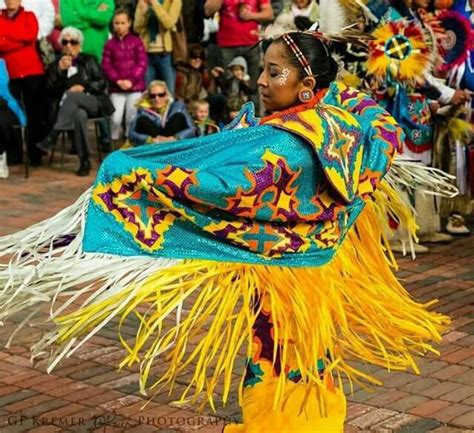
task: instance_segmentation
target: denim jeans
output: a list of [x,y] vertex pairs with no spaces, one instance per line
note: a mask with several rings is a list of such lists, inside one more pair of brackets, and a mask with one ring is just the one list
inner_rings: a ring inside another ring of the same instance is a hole
[[172,58],[171,54],[167,53],[148,53],[148,67],[146,72],[145,79],[147,85],[153,80],[157,79],[165,81],[167,86],[169,90],[174,97],[175,92],[176,72],[172,64]]

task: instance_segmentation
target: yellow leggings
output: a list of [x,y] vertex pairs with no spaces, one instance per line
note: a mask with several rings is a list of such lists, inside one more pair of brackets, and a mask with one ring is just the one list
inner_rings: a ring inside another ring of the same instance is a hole
[[320,432],[335,433],[343,433],[343,428],[346,411],[346,401],[343,393],[339,388],[326,389],[323,398],[325,402],[326,412],[325,416],[321,416],[318,398],[314,389],[311,394],[302,413],[300,413],[301,406],[305,393],[304,384],[298,384],[288,383],[285,395],[287,399],[283,410],[277,411],[272,410],[274,384],[268,383],[245,390],[242,407],[243,415],[243,424],[225,426],[224,433],[316,433]]
[[[249,359],[244,383],[244,389],[242,405],[243,419],[243,424],[226,426],[223,433],[315,433],[319,432],[342,433],[346,410],[346,401],[343,392],[334,386],[332,379],[329,375],[325,374],[321,365],[321,374],[324,378],[324,385],[317,390],[315,385],[309,385],[298,378],[297,370],[292,370],[291,365],[287,365],[282,369],[278,362],[273,364],[273,351],[275,343],[273,337],[273,324],[269,307],[264,299],[262,309],[256,319],[253,329],[253,337],[252,358]],[[276,386],[280,374],[287,374],[283,400],[284,404],[280,410],[273,410],[273,405]],[[325,406],[323,415],[320,401]]]

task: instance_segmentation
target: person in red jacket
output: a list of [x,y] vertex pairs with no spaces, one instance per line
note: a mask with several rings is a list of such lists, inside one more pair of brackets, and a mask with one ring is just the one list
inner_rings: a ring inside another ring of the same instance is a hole
[[14,97],[23,103],[27,115],[28,135],[28,154],[31,165],[38,166],[41,162],[41,152],[35,145],[42,137],[42,121],[43,111],[44,68],[37,47],[38,22],[33,12],[25,11],[21,4],[21,0],[5,0],[6,9],[0,10],[0,57],[5,60],[10,80],[10,90]]

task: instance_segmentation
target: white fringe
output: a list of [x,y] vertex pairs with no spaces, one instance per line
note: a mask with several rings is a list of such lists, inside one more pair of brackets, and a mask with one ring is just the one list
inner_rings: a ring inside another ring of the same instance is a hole
[[[50,311],[50,318],[54,319],[64,313],[71,304],[80,300],[82,307],[114,295],[128,287],[132,287],[128,295],[110,311],[108,315],[83,338],[69,342],[66,347],[56,345],[58,330],[53,330],[46,333],[40,341],[32,347],[32,358],[50,353],[49,373],[64,357],[69,357],[95,334],[121,313],[127,302],[138,294],[144,281],[150,276],[163,269],[179,264],[182,260],[160,259],[149,257],[126,257],[95,253],[86,253],[81,249],[88,206],[92,188],[90,188],[72,205],[50,218],[17,233],[0,238],[0,257],[9,256],[9,263],[0,265],[0,324],[9,317],[23,310],[28,310],[28,315],[17,327],[11,335],[8,344],[12,342],[18,330],[26,325],[30,325],[37,314],[47,306]],[[453,177],[439,170],[427,167],[402,157],[397,157],[386,179],[400,190],[404,189],[422,191],[431,194],[453,197],[458,191],[452,183]],[[70,244],[58,247],[57,243],[66,235],[76,235]],[[176,319],[179,324],[182,305],[176,305]]]
[[453,182],[455,181],[455,176],[450,175],[439,169],[426,166],[416,161],[401,155],[397,155],[389,171],[384,179],[393,187],[399,190],[407,190],[411,192],[415,191],[437,196],[451,198],[455,197],[459,193],[458,189]]
[[[0,256],[11,256],[9,263],[0,265],[0,325],[11,316],[23,310],[29,310],[29,315],[15,328],[7,343],[8,347],[20,329],[32,323],[35,317],[45,306],[49,307],[51,320],[58,317],[73,303],[80,299],[82,307],[111,296],[125,289],[133,284],[134,288],[124,302],[118,304],[112,312],[80,341],[74,341],[52,355],[53,362],[48,367],[49,373],[64,356],[68,357],[120,313],[127,300],[133,298],[140,289],[142,283],[151,275],[164,268],[169,267],[181,262],[181,260],[161,259],[150,257],[127,257],[83,252],[82,245],[87,210],[92,189],[91,187],[73,204],[52,217],[17,233],[5,236],[0,238]],[[56,331],[47,332],[32,348],[32,358],[46,354],[46,349],[56,342]],[[66,235],[76,235],[70,244],[63,246],[54,246]]]

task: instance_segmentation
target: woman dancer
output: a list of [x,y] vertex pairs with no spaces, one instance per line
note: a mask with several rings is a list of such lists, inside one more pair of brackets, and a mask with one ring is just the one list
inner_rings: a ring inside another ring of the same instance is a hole
[[[205,396],[213,409],[216,388],[221,385],[223,403],[228,400],[236,360],[242,346],[246,346],[247,368],[242,374],[240,400],[243,410],[243,424],[226,426],[225,432],[342,432],[346,407],[339,377],[346,374],[351,380],[372,379],[347,361],[358,360],[394,369],[417,368],[412,355],[431,350],[429,340],[440,340],[439,331],[448,319],[413,301],[392,273],[393,260],[382,244],[387,213],[406,219],[408,214],[388,181],[384,179],[403,137],[394,119],[364,94],[334,82],[338,68],[320,34],[291,32],[283,35],[266,46],[264,70],[259,80],[264,104],[271,115],[259,121],[253,117],[252,104],[246,105],[227,131],[204,137],[115,152],[104,161],[93,188],[68,210],[30,229],[3,239],[3,254],[13,254],[11,265],[4,272],[6,287],[1,294],[0,320],[32,306],[40,307],[52,295],[65,302],[72,297],[77,301],[54,316],[56,327],[34,347],[34,355],[52,347],[57,348],[50,369],[76,349],[82,338],[91,336],[117,315],[124,324],[137,315],[139,325],[133,347],[122,338],[127,354],[121,366],[141,362],[141,388],[159,391],[160,386],[170,385],[188,369],[193,373],[182,399]],[[160,379],[148,384],[155,358],[160,357]],[[77,236],[68,246],[51,247],[67,233]],[[16,289],[25,281],[35,296]],[[70,291],[79,281],[83,290]]]

